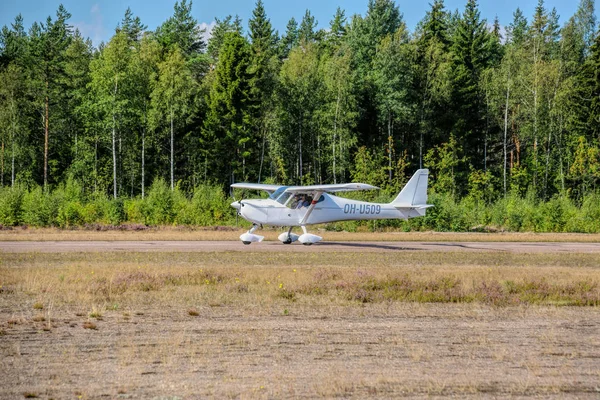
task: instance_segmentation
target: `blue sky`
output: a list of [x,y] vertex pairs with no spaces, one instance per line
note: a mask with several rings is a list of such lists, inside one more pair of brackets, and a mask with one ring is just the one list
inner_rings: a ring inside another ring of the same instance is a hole
[[[72,15],[70,23],[79,29],[86,36],[91,38],[95,45],[110,38],[128,6],[150,29],[154,29],[172,14],[175,1],[133,0],[126,1],[112,0],[62,0],[63,4]],[[341,6],[349,17],[354,14],[365,14],[368,0],[306,0],[300,1],[278,0],[263,0],[267,14],[276,30],[283,32],[288,20],[294,16],[299,22],[307,8],[315,15],[320,27],[327,27],[337,7]],[[20,12],[23,16],[25,25],[27,30],[34,21],[44,21],[49,14],[54,17],[61,0],[0,0],[0,26],[10,24]],[[214,1],[196,0],[193,5],[193,15],[204,27],[210,27],[215,17],[222,18],[229,14],[237,14],[243,19],[245,28],[255,4],[255,0],[218,0]],[[512,13],[519,6],[529,19],[533,12],[538,0],[480,0],[479,5],[482,17],[491,22],[497,14],[502,25],[508,25],[512,19]],[[429,8],[429,1],[415,0],[396,0],[411,31]],[[555,7],[559,13],[561,26],[577,10],[578,0],[546,0],[545,4],[548,9]],[[456,9],[463,10],[466,0],[445,0],[446,8],[452,10]]]

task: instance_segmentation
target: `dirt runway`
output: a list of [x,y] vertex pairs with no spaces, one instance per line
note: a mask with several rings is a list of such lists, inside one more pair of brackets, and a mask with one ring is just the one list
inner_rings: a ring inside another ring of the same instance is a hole
[[247,252],[391,252],[414,251],[445,252],[498,252],[521,253],[600,253],[600,243],[537,242],[327,242],[323,242],[310,246],[304,246],[298,243],[290,245],[284,245],[278,242],[270,242],[255,243],[247,246],[238,241],[5,241],[0,243],[0,253],[5,252],[17,253],[26,252],[54,253],[73,252],[226,252],[230,251]]

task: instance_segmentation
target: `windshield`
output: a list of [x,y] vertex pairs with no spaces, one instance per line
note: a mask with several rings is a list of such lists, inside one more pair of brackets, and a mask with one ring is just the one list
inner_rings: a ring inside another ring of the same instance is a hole
[[287,192],[285,192],[275,200],[281,204],[285,204],[289,198],[292,194]]
[[273,193],[269,196],[270,199],[275,200],[279,203],[281,204],[285,204],[291,195],[291,193],[286,193],[285,190],[289,187],[285,186],[279,188]]
[[288,188],[285,186],[281,186],[283,187],[280,187],[274,192],[269,196],[270,199],[275,200]]

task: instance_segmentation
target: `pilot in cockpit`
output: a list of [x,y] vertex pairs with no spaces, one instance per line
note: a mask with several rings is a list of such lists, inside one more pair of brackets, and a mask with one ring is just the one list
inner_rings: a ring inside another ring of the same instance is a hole
[[297,209],[299,209],[303,207],[303,204],[305,200],[304,195],[296,195],[294,199],[294,202],[292,208]]
[[305,196],[303,204],[303,207],[309,207],[312,201],[312,197],[308,196]]

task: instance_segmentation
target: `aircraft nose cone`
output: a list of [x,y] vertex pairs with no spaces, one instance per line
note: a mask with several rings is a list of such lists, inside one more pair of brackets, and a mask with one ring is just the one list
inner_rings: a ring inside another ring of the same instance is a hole
[[239,211],[241,207],[241,205],[239,201],[235,201],[231,203],[231,206]]

